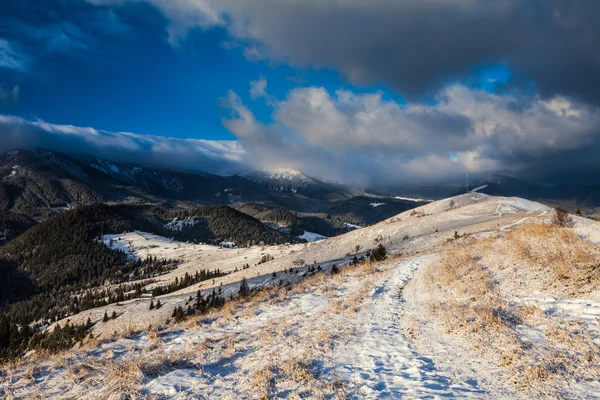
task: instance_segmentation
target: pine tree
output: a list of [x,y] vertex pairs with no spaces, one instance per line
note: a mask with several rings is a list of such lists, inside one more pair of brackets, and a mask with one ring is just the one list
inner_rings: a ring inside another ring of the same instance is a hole
[[104,322],[108,322],[109,319],[106,311],[105,310],[104,316],[102,321]]
[[10,344],[10,324],[8,320],[4,314],[0,314],[0,355],[4,349],[8,349],[8,348]]
[[374,249],[371,253],[370,257],[371,261],[375,261],[376,262],[385,260],[387,257],[387,249],[381,244],[379,244],[377,248]]
[[242,280],[238,293],[240,297],[245,298],[249,296],[250,294],[250,290],[249,286],[245,277]]
[[151,300],[149,307],[150,310],[153,310],[155,307],[153,300]]

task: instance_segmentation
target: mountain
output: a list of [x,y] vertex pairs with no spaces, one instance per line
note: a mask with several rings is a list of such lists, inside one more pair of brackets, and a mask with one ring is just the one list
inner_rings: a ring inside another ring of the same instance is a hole
[[543,184],[530,182],[505,175],[492,175],[472,183],[471,187],[478,192],[496,196],[501,196],[522,197],[544,202],[555,205],[563,205],[569,207],[591,208],[600,207],[600,185],[584,184]]
[[[97,272],[91,268],[81,272],[90,272],[89,284],[66,290],[65,274],[49,276],[61,289],[13,307],[0,321],[0,357],[20,356],[18,362],[3,362],[5,373],[0,374],[0,396],[28,398],[44,393],[51,397],[85,397],[85,393],[97,393],[99,397],[172,397],[174,392],[192,398],[214,397],[289,398],[299,394],[306,398],[334,397],[340,393],[359,399],[384,392],[386,397],[551,398],[596,398],[598,375],[598,275],[600,228],[596,222],[575,216],[573,229],[551,224],[552,212],[547,206],[526,199],[469,193],[428,204],[365,228],[313,243],[228,249],[179,242],[131,231],[113,237],[115,247],[145,259],[114,272],[102,287],[93,286]],[[30,250],[46,242],[37,239],[61,230],[57,221],[70,219],[86,221],[81,227],[120,223],[120,208],[101,206],[97,214],[72,212],[55,217],[23,236],[32,241],[21,250],[27,260],[48,260],[56,256],[46,249]],[[112,254],[109,247],[98,243],[85,264],[98,266],[99,254]],[[22,316],[45,309],[41,326],[23,324]],[[46,271],[31,265],[26,272],[37,283]],[[149,277],[143,268],[162,268],[162,274]],[[526,368],[545,374],[532,382]],[[43,391],[31,381],[44,379]],[[127,279],[121,285],[113,284],[119,275]],[[208,280],[206,270],[215,272]]]
[[[327,235],[340,231],[343,222],[362,225],[377,222],[392,215],[418,205],[410,203],[397,204],[393,199],[381,199],[357,189],[321,181],[294,170],[251,172],[234,176],[219,176],[202,172],[167,169],[149,165],[118,163],[86,155],[74,156],[48,150],[41,149],[33,151],[17,150],[0,154],[0,244],[7,242],[38,222],[76,207],[97,203],[150,204],[181,208],[202,204],[210,205],[246,203],[259,203],[270,207],[289,210],[295,213],[309,213],[307,217],[324,219],[329,215],[344,215],[345,221],[336,223],[338,228],[329,229],[330,223],[315,221]],[[378,202],[397,205],[374,210],[369,204]],[[343,204],[359,197],[363,200],[352,201],[352,212],[345,211]]]
[[256,171],[246,172],[240,175],[270,190],[281,193],[296,193],[306,197],[333,202],[348,199],[355,196],[364,195],[363,191],[341,185],[324,182],[315,178],[310,177],[299,171],[294,169],[276,169],[274,170]]
[[[248,215],[224,205],[202,206],[181,210],[171,210],[155,206],[94,204],[80,207],[49,218],[0,248],[0,306],[8,304],[11,315],[22,323],[30,323],[42,317],[51,318],[58,314],[72,296],[84,288],[99,287],[109,281],[118,283],[126,282],[144,270],[118,248],[110,245],[112,239],[101,240],[104,235],[120,236],[125,232],[149,232],[183,242],[204,242],[214,244],[225,242],[243,246],[257,244],[270,245],[301,242],[298,238],[270,227]],[[164,267],[163,262],[151,267]]]

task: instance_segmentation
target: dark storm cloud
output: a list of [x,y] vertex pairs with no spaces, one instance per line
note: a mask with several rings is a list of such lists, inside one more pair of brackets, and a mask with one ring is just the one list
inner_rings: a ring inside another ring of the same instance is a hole
[[[373,1],[353,0],[342,1],[326,0],[146,0],[162,11],[169,22],[168,28],[173,43],[184,39],[186,31],[195,27],[226,26],[233,38],[245,45],[247,57],[254,59],[271,59],[303,66],[339,69],[353,82],[367,85],[378,82],[387,82],[402,94],[415,98],[430,90],[436,90],[444,80],[463,77],[477,65],[504,62],[519,74],[532,79],[543,95],[563,94],[600,104],[600,2],[593,0],[384,0]],[[141,0],[89,0],[97,4],[125,4]]]

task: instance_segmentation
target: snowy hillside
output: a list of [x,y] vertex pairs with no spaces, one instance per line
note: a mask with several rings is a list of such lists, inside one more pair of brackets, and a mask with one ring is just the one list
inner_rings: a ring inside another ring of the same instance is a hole
[[[331,238],[322,238],[305,231],[306,239],[320,239],[312,243],[232,249],[182,243],[140,232],[103,237],[106,243],[137,257],[153,256],[179,260],[178,268],[160,276],[152,285],[162,285],[199,270],[220,268],[228,274],[153,298],[141,298],[86,311],[68,318],[71,325],[91,319],[93,335],[71,350],[45,358],[32,354],[0,374],[0,396],[22,398],[38,395],[55,398],[108,397],[161,398],[357,398],[364,399],[399,398],[600,398],[600,278],[596,272],[600,261],[600,224],[584,218],[574,218],[573,228],[551,225],[554,210],[527,199],[495,197],[475,192],[433,202],[395,216],[380,223]],[[199,295],[208,296],[214,291],[229,300],[224,306],[201,314],[194,312]],[[387,249],[387,259],[367,261],[369,252],[381,244]],[[103,316],[115,312],[116,318],[103,322]],[[150,302],[160,301],[160,309],[150,307]],[[188,317],[179,318],[185,310],[193,310]]]

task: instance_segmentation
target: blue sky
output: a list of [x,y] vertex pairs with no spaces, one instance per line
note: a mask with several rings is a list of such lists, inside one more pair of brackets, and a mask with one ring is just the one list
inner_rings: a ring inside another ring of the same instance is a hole
[[[173,47],[165,34],[165,20],[152,8],[135,5],[137,9],[143,8],[146,12],[133,15],[122,9],[112,9],[122,26],[113,33],[82,32],[79,36],[90,35],[87,40],[60,51],[48,52],[38,57],[30,57],[25,71],[3,68],[0,82],[6,90],[19,86],[18,101],[7,101],[0,109],[2,113],[16,115],[29,119],[40,119],[57,124],[68,124],[112,131],[123,131],[185,138],[236,139],[220,122],[225,112],[218,101],[231,89],[251,103],[256,116],[263,121],[269,122],[272,110],[261,101],[253,102],[248,97],[249,82],[262,78],[268,79],[269,94],[282,99],[291,88],[306,86],[319,86],[330,90],[349,89],[357,93],[382,92],[386,98],[405,103],[402,93],[390,89],[385,82],[365,85],[353,85],[333,68],[294,67],[282,62],[248,60],[241,48],[228,45],[231,39],[226,30],[219,28],[190,30],[184,41]],[[476,66],[463,77],[466,83],[492,91],[511,77],[505,65]],[[16,39],[28,39],[15,32]],[[60,42],[55,37],[46,40]]]
[[[237,168],[295,167],[327,179],[366,185],[374,180],[445,179],[452,175],[503,172],[533,176],[532,170],[543,171],[538,177],[557,175],[555,165],[566,165],[579,150],[582,162],[575,170],[595,164],[589,152],[600,144],[595,123],[600,102],[599,31],[593,20],[598,3],[583,1],[581,7],[535,0],[529,7],[513,0],[467,4],[459,0],[395,1],[385,0],[369,3],[359,1],[301,0],[54,0],[46,2],[7,0],[0,16],[0,105],[2,150],[20,143],[31,146],[52,143],[47,133],[78,131],[81,142],[96,143],[86,126],[106,136],[96,153],[103,154],[115,132],[134,132],[138,159],[152,156],[148,152],[185,147],[185,139],[215,141],[200,144],[197,157],[211,159],[201,165],[237,164]],[[251,84],[261,79],[267,91],[258,96],[250,94]],[[167,157],[176,167],[178,157]]]

